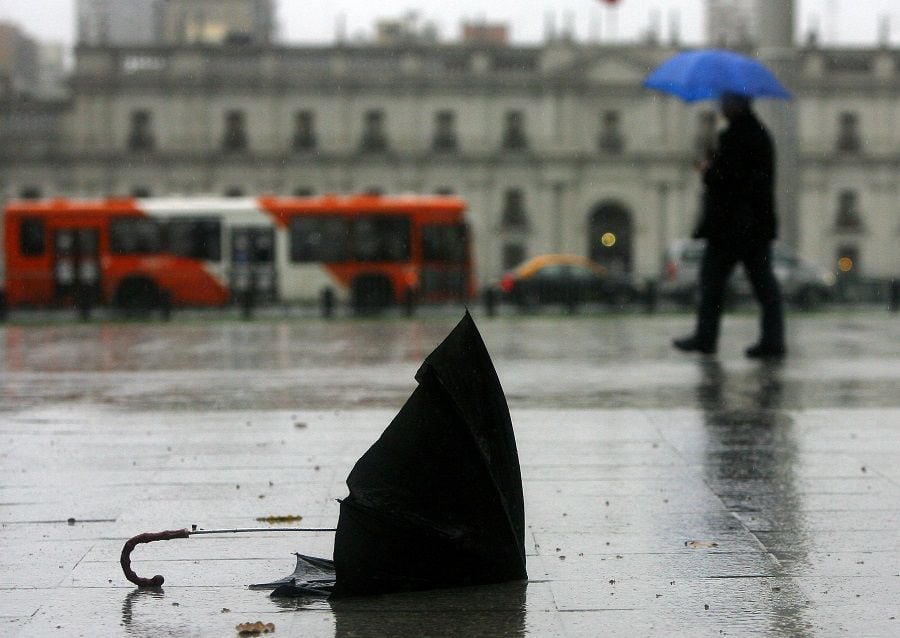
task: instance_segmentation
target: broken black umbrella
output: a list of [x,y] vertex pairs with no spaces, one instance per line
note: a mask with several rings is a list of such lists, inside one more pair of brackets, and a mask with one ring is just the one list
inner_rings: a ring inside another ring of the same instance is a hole
[[[468,311],[443,342],[425,359],[416,376],[419,385],[376,443],[357,462],[347,480],[350,495],[341,501],[332,561],[298,555],[297,570],[285,579],[252,587],[274,589],[273,595],[329,594],[336,597],[494,583],[525,579],[524,510],[519,461],[507,403],[491,359]],[[130,544],[191,535],[184,529],[156,538],[134,537],[123,550],[123,569]],[[162,583],[162,576],[140,580],[154,587]]]

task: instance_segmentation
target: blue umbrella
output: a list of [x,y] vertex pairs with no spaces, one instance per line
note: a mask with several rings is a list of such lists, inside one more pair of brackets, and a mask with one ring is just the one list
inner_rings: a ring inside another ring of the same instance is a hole
[[718,49],[708,49],[682,52],[668,59],[648,75],[644,82],[645,87],[669,93],[689,102],[719,98],[725,93],[733,93],[750,97],[766,97],[784,99],[791,99],[791,95],[781,84],[770,70],[757,60],[731,51]]

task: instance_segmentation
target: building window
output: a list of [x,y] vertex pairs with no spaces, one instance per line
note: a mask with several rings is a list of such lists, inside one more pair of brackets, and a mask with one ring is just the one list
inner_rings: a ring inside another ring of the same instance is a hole
[[862,229],[862,222],[858,207],[858,199],[857,192],[852,190],[844,190],[839,193],[838,198],[838,209],[836,219],[836,226],[839,231],[858,231]]
[[238,110],[232,110],[225,113],[225,129],[222,144],[223,150],[227,152],[237,152],[246,150],[247,146],[245,112]]
[[624,138],[621,131],[621,120],[619,111],[610,110],[601,114],[601,130],[598,137],[598,146],[601,151],[609,153],[621,153],[624,149]]
[[503,245],[502,252],[502,268],[505,270],[509,270],[515,268],[525,260],[526,251],[524,246],[519,243],[508,243]]
[[292,144],[293,149],[299,151],[315,149],[317,144],[314,122],[314,115],[312,111],[306,110],[302,110],[295,113],[294,126],[294,134]]
[[443,151],[457,150],[457,139],[455,127],[455,113],[451,111],[445,110],[443,111],[438,111],[435,116],[435,125],[434,136],[432,146],[434,150]]
[[513,188],[507,190],[504,195],[504,205],[501,218],[501,226],[505,229],[525,229],[528,225],[528,221],[524,203],[524,196],[521,189]]
[[152,116],[149,110],[136,110],[131,113],[130,130],[128,141],[128,149],[134,151],[146,151],[153,150],[155,146],[155,141],[152,129]]
[[714,111],[710,110],[704,110],[698,114],[697,123],[697,131],[695,139],[695,151],[698,158],[707,159],[715,149],[716,145],[716,115]]
[[839,117],[839,129],[836,143],[836,147],[838,151],[846,153],[856,153],[860,151],[862,146],[858,126],[858,115],[854,112],[842,112]]
[[526,149],[528,145],[524,124],[524,115],[522,111],[516,110],[506,112],[504,131],[502,141],[502,147],[507,150],[519,150]]
[[384,129],[384,112],[379,109],[373,109],[365,112],[363,121],[364,127],[361,142],[361,150],[368,152],[379,152],[386,151],[388,147],[388,141]]

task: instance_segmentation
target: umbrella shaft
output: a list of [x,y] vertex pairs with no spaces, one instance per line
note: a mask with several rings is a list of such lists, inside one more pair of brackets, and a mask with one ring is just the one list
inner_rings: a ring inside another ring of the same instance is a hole
[[191,530],[188,535],[207,534],[242,533],[284,532],[335,532],[336,528],[307,528],[285,527],[277,528],[245,528],[223,529],[213,529],[209,530],[205,529]]

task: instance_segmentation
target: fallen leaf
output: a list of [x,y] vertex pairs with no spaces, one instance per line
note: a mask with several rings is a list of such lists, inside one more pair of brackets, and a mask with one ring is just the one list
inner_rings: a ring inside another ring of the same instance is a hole
[[275,631],[275,627],[273,623],[263,623],[260,621],[243,623],[236,625],[236,629],[240,635],[250,636],[251,635],[257,635],[274,632]]
[[258,522],[262,522],[270,524],[276,524],[296,522],[301,521],[303,517],[299,515],[273,515],[266,517],[258,517],[254,520]]

